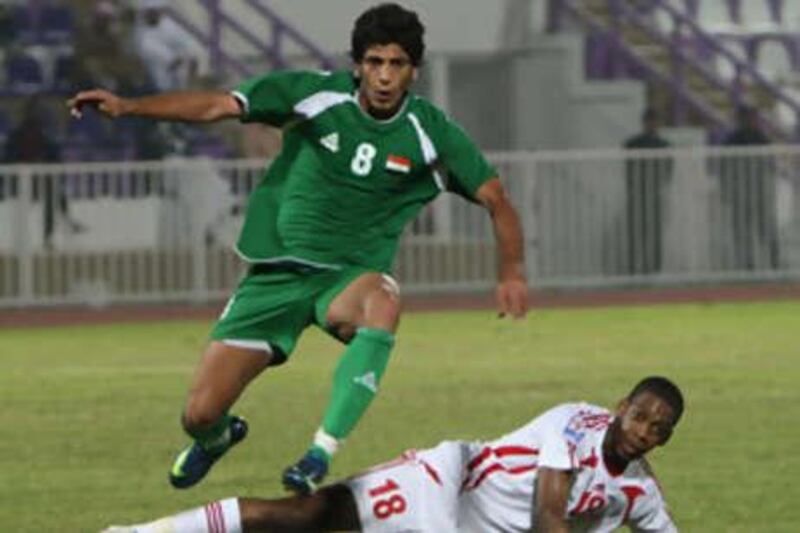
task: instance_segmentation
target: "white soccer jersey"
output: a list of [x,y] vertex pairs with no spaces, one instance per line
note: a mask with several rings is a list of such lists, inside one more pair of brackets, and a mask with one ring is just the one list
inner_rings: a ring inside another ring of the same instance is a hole
[[677,532],[656,482],[643,459],[631,462],[623,473],[614,475],[606,469],[602,456],[602,442],[613,416],[603,408],[586,404],[563,404],[548,411],[514,432],[488,443],[447,441],[434,448],[418,452],[408,452],[398,460],[375,468],[347,481],[355,497],[363,530],[372,533],[422,532],[426,533],[497,532],[521,532],[530,530],[537,470],[542,467],[574,471],[574,479],[568,501],[567,514],[572,531],[611,531],[626,523],[633,531]]
[[632,461],[620,475],[609,472],[603,461],[602,444],[613,415],[603,408],[583,403],[560,405],[546,412],[526,425],[496,440],[475,447],[466,465],[459,505],[459,532],[521,532],[530,530],[537,470],[543,467],[573,471],[574,475],[568,501],[567,513],[572,531],[611,531],[625,524],[635,531],[673,532],[677,530],[668,513],[658,485],[644,459]]

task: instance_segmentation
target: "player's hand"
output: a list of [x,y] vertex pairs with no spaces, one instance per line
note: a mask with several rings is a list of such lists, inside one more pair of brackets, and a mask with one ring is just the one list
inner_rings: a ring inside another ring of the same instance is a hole
[[509,315],[515,319],[521,319],[526,315],[528,308],[528,287],[525,278],[514,278],[506,279],[499,282],[496,291],[496,297],[499,315],[501,318]]
[[100,89],[93,89],[95,90],[82,91],[78,93],[66,103],[73,118],[80,119],[82,116],[82,108],[87,105],[91,105],[103,113],[113,118],[120,116],[124,110],[124,101],[123,99],[108,91]]

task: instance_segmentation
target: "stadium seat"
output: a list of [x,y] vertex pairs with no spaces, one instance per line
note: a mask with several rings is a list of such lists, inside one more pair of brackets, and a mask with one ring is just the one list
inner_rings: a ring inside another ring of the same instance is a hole
[[[718,52],[715,52],[713,61],[715,70],[720,77],[727,81],[731,81],[736,77],[737,71],[736,65],[726,56]],[[734,37],[735,38],[718,39],[717,42],[723,46],[728,52],[737,59],[748,64],[749,60],[746,47],[746,43],[742,40]]]
[[697,11],[696,18],[700,26],[706,31],[710,33],[721,34],[737,34],[741,32],[741,27],[733,20],[729,4],[726,0],[698,0],[696,7]]
[[763,39],[758,45],[757,52],[757,67],[760,72],[771,81],[778,83],[788,81],[793,78],[794,66],[793,58],[789,47],[792,44],[778,38]]
[[12,93],[21,94],[29,94],[40,91],[44,85],[44,78],[41,66],[36,59],[29,55],[22,53],[14,54],[7,58],[6,65],[6,84],[8,88]]
[[69,120],[67,128],[67,137],[72,141],[77,142],[87,142],[94,145],[99,145],[107,140],[107,130],[105,121],[98,112],[88,109],[83,115],[80,120]]
[[15,40],[23,44],[29,44],[35,42],[37,37],[36,26],[32,18],[30,9],[24,5],[17,5],[10,9],[11,16],[15,33]]
[[72,11],[68,6],[56,5],[47,5],[42,8],[40,19],[41,20],[39,36],[42,42],[52,44],[62,44],[68,42],[72,37],[74,27],[73,24]]
[[780,17],[781,23],[786,30],[796,32],[800,29],[800,2],[786,0],[781,3]]
[[70,93],[73,89],[73,79],[72,74],[75,67],[75,59],[73,55],[60,55],[55,59],[53,71],[52,89],[56,92],[61,94]]
[[748,34],[771,33],[781,31],[782,27],[773,17],[773,14],[769,5],[769,0],[749,0],[739,3],[740,17],[740,24],[742,31]]
[[0,147],[4,144],[11,130],[11,123],[8,117],[5,113],[0,111]]
[[[775,110],[775,115],[778,122],[786,131],[795,134],[798,130],[798,126],[800,123],[798,120],[798,116],[794,109],[788,104],[780,100],[776,105]],[[800,89],[789,87],[784,88],[784,93],[796,102],[800,104]]]

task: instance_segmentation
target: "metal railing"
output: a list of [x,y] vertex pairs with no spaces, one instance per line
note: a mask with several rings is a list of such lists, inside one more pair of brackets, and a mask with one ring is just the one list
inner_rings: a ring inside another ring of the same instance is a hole
[[[522,217],[526,235],[527,270],[533,286],[549,288],[643,286],[790,279],[800,279],[800,148],[787,146],[747,148],[708,148],[644,151],[587,151],[495,153],[491,157]],[[242,275],[243,264],[232,249],[242,220],[248,194],[256,187],[265,166],[262,160],[171,159],[163,162],[0,166],[0,307],[63,304],[99,305],[126,302],[206,301],[224,298]],[[405,232],[393,270],[407,292],[486,290],[494,284],[496,273],[495,245],[490,221],[483,209],[447,193],[425,208]]]

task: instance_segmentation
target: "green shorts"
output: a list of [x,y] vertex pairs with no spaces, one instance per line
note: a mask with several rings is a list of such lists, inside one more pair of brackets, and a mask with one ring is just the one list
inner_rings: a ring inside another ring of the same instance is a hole
[[297,340],[304,329],[313,323],[327,330],[325,318],[329,305],[335,297],[360,275],[371,271],[361,267],[350,267],[338,270],[317,270],[299,269],[285,266],[273,267],[259,265],[251,267],[248,273],[240,282],[212,330],[210,339],[221,341],[233,341],[241,345],[268,345],[274,354],[273,365],[284,363],[295,348]]

